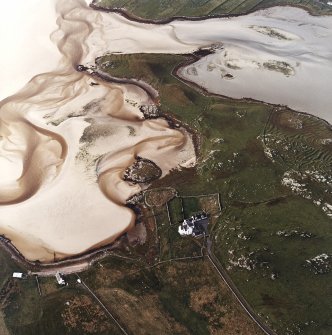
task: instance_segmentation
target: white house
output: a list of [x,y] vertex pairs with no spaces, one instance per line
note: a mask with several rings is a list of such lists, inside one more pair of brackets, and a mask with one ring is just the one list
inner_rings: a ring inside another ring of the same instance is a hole
[[23,273],[18,272],[14,272],[12,276],[14,278],[24,279],[23,278]]
[[62,276],[61,276],[60,272],[57,272],[55,276],[57,281],[59,285],[65,285],[66,283]]
[[207,214],[205,212],[194,215],[187,219],[184,219],[180,226],[178,227],[178,231],[181,236],[200,236],[206,232],[208,223],[208,218]]

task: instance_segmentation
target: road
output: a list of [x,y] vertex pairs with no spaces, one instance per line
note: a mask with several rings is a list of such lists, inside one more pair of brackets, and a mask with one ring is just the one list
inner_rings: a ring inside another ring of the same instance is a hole
[[119,323],[114,316],[109,310],[97,296],[85,283],[80,276],[76,273],[76,275],[80,282],[79,283],[90,293],[104,310],[110,317],[121,331],[124,335],[129,335],[126,331]]
[[219,275],[221,277],[232,292],[240,304],[244,309],[250,317],[259,327],[265,334],[270,335],[278,335],[274,331],[267,326],[264,321],[260,318],[249,304],[235,285],[230,277],[227,273],[211,250],[212,242],[208,237],[206,242],[207,246],[207,257]]

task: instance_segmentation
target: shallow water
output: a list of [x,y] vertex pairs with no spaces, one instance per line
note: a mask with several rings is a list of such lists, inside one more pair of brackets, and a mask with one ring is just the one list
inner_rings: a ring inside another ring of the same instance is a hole
[[[235,98],[250,98],[276,104],[286,105],[298,111],[310,113],[332,123],[332,117],[330,88],[332,84],[332,17],[313,17],[300,9],[284,7],[279,7],[242,17],[225,22],[226,29],[232,28],[230,32],[224,33],[221,25],[220,30],[220,35],[223,42],[223,48],[180,71],[180,76],[202,86],[211,92]],[[235,37],[233,31],[237,31]]]

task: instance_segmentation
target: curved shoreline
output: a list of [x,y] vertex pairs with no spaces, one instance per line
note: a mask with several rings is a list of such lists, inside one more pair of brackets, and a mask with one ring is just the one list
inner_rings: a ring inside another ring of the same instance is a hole
[[91,74],[107,82],[114,83],[125,84],[129,84],[137,86],[144,90],[153,101],[153,102],[157,104],[159,95],[158,91],[154,90],[149,84],[139,80],[133,79],[125,79],[114,77],[100,70],[95,71]]
[[[111,242],[101,246],[102,242],[91,248],[78,254],[63,257],[57,261],[55,256],[54,262],[42,262],[38,260],[32,261],[27,259],[15,246],[10,239],[4,235],[0,235],[0,246],[10,254],[12,259],[24,266],[29,272],[39,272],[39,276],[44,272],[49,273],[51,269],[54,273],[60,269],[65,273],[71,273],[70,268],[75,267],[74,272],[83,271],[100,259],[109,256],[110,252],[120,246],[122,242],[120,239],[124,237],[132,228],[130,229],[119,233],[117,237]],[[100,71],[96,71],[90,72],[86,71],[86,75],[97,78],[110,83],[128,84],[137,86],[144,90],[155,103],[159,105],[158,96],[159,98],[158,91],[154,90],[148,83],[143,82],[139,82],[133,79],[121,78],[114,77]],[[198,155],[200,143],[199,136],[197,133],[186,124],[165,113],[161,112],[159,118],[165,119],[168,123],[170,128],[184,128],[192,138],[196,156]],[[140,205],[134,205],[127,204],[123,206],[135,211],[134,212],[140,211]],[[136,215],[134,226],[136,225],[137,219]]]
[[[250,103],[253,104],[257,103],[272,107],[273,108],[285,108],[294,113],[305,115],[315,118],[325,123],[325,125],[332,129],[332,124],[320,117],[306,112],[300,111],[293,109],[287,105],[270,103],[265,101],[256,99],[243,97],[244,98],[232,98],[222,94],[212,93],[204,87],[182,77],[178,73],[178,71],[187,66],[193,64],[204,57],[208,54],[199,55],[199,51],[209,51],[210,55],[213,52],[211,48],[209,49],[199,49],[193,53],[189,54],[178,54],[181,56],[186,57],[184,61],[175,66],[171,73],[176,79],[207,97],[213,97],[225,100],[230,100],[236,102]],[[91,76],[95,75],[100,78],[109,82],[119,83],[124,84],[131,84],[136,85],[140,87],[145,90],[148,95],[152,94],[146,89],[153,87],[148,83],[141,81],[139,82],[145,84],[144,86],[138,85],[138,83],[135,79],[115,77],[103,72],[99,71],[93,72]],[[193,129],[188,125],[168,114],[161,111],[160,117],[165,117],[167,121],[169,119],[178,123],[193,135],[193,131],[197,135]]]
[[276,108],[287,108],[289,111],[303,115],[306,115],[317,119],[323,122],[332,130],[332,124],[320,117],[306,112],[300,111],[293,109],[287,105],[279,104],[275,104],[251,98],[235,98],[229,97],[225,95],[214,93],[212,93],[205,88],[195,83],[180,76],[178,73],[179,70],[189,65],[193,64],[205,56],[198,56],[194,54],[183,54],[189,58],[183,62],[174,67],[172,74],[174,77],[190,87],[198,91],[205,96],[210,97],[222,98],[220,99],[249,103],[259,103],[268,106]]
[[[21,252],[12,244],[10,239],[6,238],[4,235],[0,235],[0,246],[10,254],[12,259],[23,265],[30,272],[49,272],[50,270],[57,271],[68,267],[70,274],[70,267],[79,267],[79,271],[83,271],[100,259],[109,256],[111,251],[118,247],[121,243],[120,239],[125,236],[126,232],[120,234],[114,241],[101,247],[93,247],[90,249],[79,254],[69,256],[53,262],[43,263],[39,261],[31,261],[25,258]],[[326,121],[316,116],[303,112],[295,111],[284,105],[277,105],[268,103],[261,101],[248,98],[236,99],[230,98],[226,96],[211,93],[204,88],[196,84],[186,80],[177,75],[178,70],[197,61],[200,57],[198,54],[186,54],[187,59],[179,64],[173,69],[172,74],[174,77],[206,96],[219,98],[250,103],[259,103],[276,108],[285,108],[294,113],[305,115],[316,118],[324,122],[332,131],[332,126]],[[198,154],[200,146],[200,136],[192,129],[189,126],[169,115],[161,112],[160,117],[172,122],[177,123],[188,131],[192,135],[196,154]],[[91,77],[95,76],[108,82],[137,85],[137,83],[130,79],[124,78],[118,78],[111,76],[103,76],[98,72],[90,73]],[[152,93],[146,90],[149,85],[148,83],[147,86],[142,87],[148,94]],[[126,207],[133,209],[132,206],[126,205]],[[78,268],[75,268],[75,272],[77,272]]]
[[10,254],[12,259],[16,262],[22,265],[29,273],[36,272],[49,272],[51,269],[54,273],[60,269],[68,268],[68,273],[70,273],[70,267],[76,266],[75,272],[86,270],[90,266],[100,259],[101,259],[109,255],[111,251],[117,247],[115,244],[119,242],[119,238],[115,241],[110,244],[92,249],[77,255],[67,257],[52,263],[42,263],[39,261],[31,261],[25,258],[23,254],[13,245],[11,241],[3,235],[0,235],[0,242],[1,248]]
[[[150,85],[150,84],[143,81],[130,78],[123,78],[115,77],[99,70],[91,72],[91,77],[95,76],[107,82],[112,83],[128,84],[135,85],[141,88],[149,95],[156,105],[160,106],[159,97],[159,92]],[[173,116],[160,110],[160,114],[157,118],[164,118],[172,129],[177,128],[184,128],[192,137],[193,142],[196,156],[198,156],[199,149],[200,145],[199,134],[187,124],[182,121],[177,119]],[[177,78],[180,80],[180,78],[176,77]]]
[[[1,110],[1,116],[9,123],[16,117],[22,124],[13,123],[13,127],[18,135],[17,141],[22,147],[22,153],[27,156],[30,169],[34,174],[28,175],[25,184],[2,189],[3,198],[11,196],[21,190],[22,186],[27,186],[29,190],[39,183],[43,188],[36,196],[17,205],[0,207],[2,232],[28,260],[39,260],[44,263],[53,262],[55,251],[56,260],[80,254],[109,244],[133,225],[135,220],[133,211],[124,206],[128,198],[140,191],[141,187],[122,180],[123,173],[137,154],[155,161],[162,169],[164,175],[180,165],[187,166],[195,160],[195,152],[191,137],[184,129],[171,128],[165,119],[145,120],[139,110],[140,105],[154,105],[145,90],[136,85],[120,85],[99,81],[100,85],[92,88],[91,78],[85,74],[75,71],[76,65],[86,61],[90,57],[93,62],[109,48],[103,41],[104,27],[98,25],[99,13],[86,6],[82,0],[57,0],[58,30],[51,37],[63,56],[59,67],[51,73],[42,74],[34,77],[20,93],[8,100],[8,104]],[[55,179],[61,151],[58,144],[43,136],[40,147],[35,145],[37,136],[35,128],[26,126],[30,121],[60,134],[68,144],[69,149],[60,177]],[[18,179],[16,170],[9,163],[5,165],[4,181]],[[14,167],[18,170],[20,161],[14,155]],[[94,41],[92,31],[96,31],[98,38]],[[8,151],[17,149],[16,141]],[[7,128],[2,127],[1,133],[7,135]],[[36,156],[32,156],[30,152],[37,152]],[[67,119],[71,120],[62,124]]]

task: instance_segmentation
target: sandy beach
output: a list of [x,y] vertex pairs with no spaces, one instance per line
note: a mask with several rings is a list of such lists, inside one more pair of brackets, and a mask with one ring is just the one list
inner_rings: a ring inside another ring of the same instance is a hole
[[[193,161],[195,153],[190,135],[183,129],[171,129],[164,119],[144,120],[139,106],[154,103],[144,90],[135,85],[124,85],[111,84],[75,70],[88,53],[98,57],[99,47],[85,42],[93,29],[92,22],[98,22],[99,14],[86,6],[84,1],[58,0],[56,4],[59,30],[51,36],[63,56],[53,71],[35,76],[27,85],[13,96],[3,101],[0,106],[1,128],[2,139],[0,143],[1,171],[7,171],[1,176],[0,207],[0,233],[5,235],[27,259],[47,262],[82,253],[90,249],[110,243],[131,226],[135,219],[133,212],[124,206],[127,199],[141,190],[140,186],[123,181],[124,170],[134,162],[136,155],[152,160],[161,168],[164,176],[172,169]],[[90,85],[92,81],[99,85]]]
[[50,35],[57,29],[55,5],[55,0],[12,0],[10,1],[1,1],[0,6],[0,39],[2,47],[1,55],[0,82],[0,100],[14,94],[28,82],[32,78],[40,73],[52,71],[60,60],[61,55],[56,46],[50,39]]

